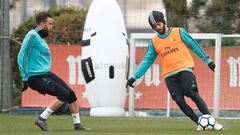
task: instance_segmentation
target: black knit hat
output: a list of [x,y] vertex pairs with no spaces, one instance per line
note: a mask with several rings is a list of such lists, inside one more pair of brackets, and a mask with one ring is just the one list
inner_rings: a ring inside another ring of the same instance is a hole
[[149,16],[148,19],[149,23],[153,29],[153,25],[158,22],[161,22],[165,24],[165,21],[163,13],[160,11],[152,11]]

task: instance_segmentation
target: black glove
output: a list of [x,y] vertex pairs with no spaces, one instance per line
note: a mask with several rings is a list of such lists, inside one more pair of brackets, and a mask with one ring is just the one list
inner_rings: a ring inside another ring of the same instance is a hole
[[129,86],[133,88],[134,87],[133,84],[136,80],[133,78],[129,78],[131,79],[128,79],[126,86],[126,88]]
[[215,63],[213,61],[209,63],[208,66],[212,71],[215,71]]
[[28,81],[23,81],[22,92],[23,92],[28,89]]

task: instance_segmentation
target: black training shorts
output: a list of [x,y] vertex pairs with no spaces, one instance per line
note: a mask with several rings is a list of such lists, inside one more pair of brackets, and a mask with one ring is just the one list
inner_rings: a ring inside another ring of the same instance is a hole
[[66,96],[69,96],[69,93],[74,91],[63,81],[63,80],[53,73],[49,72],[49,73],[41,75],[37,75],[29,77],[28,82],[29,87],[34,90],[42,94],[48,94],[54,96],[56,96],[59,100],[64,102],[68,102]]
[[182,71],[174,75],[170,76],[166,78],[165,79],[166,84],[170,94],[173,99],[173,100],[178,96],[188,96],[188,93],[192,91],[194,91],[198,92],[197,84],[195,76],[192,72],[186,71]]

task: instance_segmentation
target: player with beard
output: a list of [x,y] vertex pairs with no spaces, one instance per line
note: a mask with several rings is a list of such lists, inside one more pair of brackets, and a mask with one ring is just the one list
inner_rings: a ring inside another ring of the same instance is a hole
[[[214,62],[210,58],[202,49],[199,45],[183,28],[175,27],[168,27],[165,23],[165,21],[163,13],[159,11],[152,11],[148,18],[149,23],[153,30],[157,31],[157,35],[150,40],[146,54],[141,63],[135,72],[132,76],[127,82],[126,86],[134,87],[133,84],[136,80],[143,76],[148,69],[153,63],[157,56],[159,57],[162,70],[162,74],[165,79],[166,84],[172,98],[180,108],[183,112],[186,115],[193,121],[198,124],[198,116],[194,112],[192,108],[186,102],[184,97],[187,96],[195,103],[202,114],[210,114],[209,110],[206,104],[199,94],[196,79],[193,73],[194,63],[193,59],[188,49],[192,50],[192,51],[204,61],[213,72],[215,68]],[[215,130],[220,130],[224,127],[217,122],[214,127]],[[203,130],[199,124],[196,130]]]
[[49,116],[54,112],[58,110],[64,103],[68,103],[69,107],[72,117],[75,130],[83,130],[88,131],[92,130],[86,127],[85,127],[80,123],[79,108],[77,102],[77,98],[74,91],[60,78],[55,74],[50,71],[52,63],[51,53],[49,47],[44,38],[48,37],[48,31],[51,31],[53,28],[53,20],[52,15],[46,12],[40,12],[36,17],[36,21],[37,25],[27,33],[23,41],[23,43],[18,55],[18,65],[22,78],[24,86],[22,90],[26,90],[29,87],[34,90],[43,95],[48,94],[57,98],[35,119],[35,124],[39,127],[44,131],[49,131],[46,121]]

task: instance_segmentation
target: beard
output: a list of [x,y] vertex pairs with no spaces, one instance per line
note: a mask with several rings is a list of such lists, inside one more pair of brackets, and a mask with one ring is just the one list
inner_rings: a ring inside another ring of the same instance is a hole
[[157,31],[159,34],[163,34],[167,31],[166,30],[165,24],[162,29],[158,29]]
[[41,38],[45,38],[49,36],[48,31],[49,30],[43,29],[41,30],[39,30],[38,33],[41,37]]

